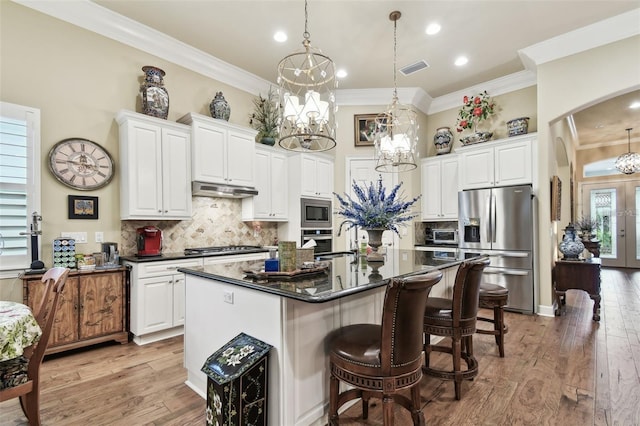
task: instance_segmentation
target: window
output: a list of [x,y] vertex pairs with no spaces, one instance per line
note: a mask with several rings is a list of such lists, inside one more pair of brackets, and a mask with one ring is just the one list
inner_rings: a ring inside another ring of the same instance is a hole
[[40,113],[38,109],[2,102],[0,102],[0,270],[4,271],[28,268],[31,262],[29,233],[33,214],[40,211]]

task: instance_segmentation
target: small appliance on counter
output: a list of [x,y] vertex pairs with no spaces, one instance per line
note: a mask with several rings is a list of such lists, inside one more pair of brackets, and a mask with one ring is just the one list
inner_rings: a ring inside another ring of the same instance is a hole
[[137,256],[141,257],[150,256],[160,256],[162,249],[162,231],[158,228],[154,226],[147,226],[136,229],[137,237],[137,250],[138,248]]
[[103,242],[101,245],[101,249],[102,255],[103,265],[114,265],[119,263],[118,254],[118,247],[117,243],[113,242]]

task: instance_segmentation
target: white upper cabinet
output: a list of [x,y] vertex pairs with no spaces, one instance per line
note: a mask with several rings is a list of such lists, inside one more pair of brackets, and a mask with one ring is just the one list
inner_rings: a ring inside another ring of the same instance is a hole
[[254,169],[255,139],[257,132],[252,129],[234,125],[223,120],[215,119],[194,113],[189,113],[178,120],[179,122],[190,125],[192,130],[192,181],[254,187],[255,183]]
[[458,216],[458,202],[457,198],[458,184],[458,156],[453,154],[449,154],[441,156],[433,157],[423,159],[421,163],[422,197],[421,201],[422,205],[422,220],[457,220]]
[[286,155],[275,148],[257,145],[255,155],[255,167],[256,183],[255,187],[259,195],[242,199],[242,211],[243,221],[261,220],[268,221],[288,221],[288,196],[289,192],[288,177],[288,160]]
[[333,198],[334,169],[334,165],[332,160],[315,155],[307,154],[300,154],[300,176],[297,177],[301,179],[301,196],[320,198]]
[[190,130],[187,126],[129,111],[120,111],[115,119],[119,125],[120,141],[120,192],[121,220],[144,219],[167,219],[178,220],[191,218],[192,201],[191,197],[190,138]]
[[469,189],[526,184],[533,183],[533,145],[536,140],[535,134],[526,134],[492,142],[487,142],[480,144],[459,148],[455,151],[460,154],[460,189]]

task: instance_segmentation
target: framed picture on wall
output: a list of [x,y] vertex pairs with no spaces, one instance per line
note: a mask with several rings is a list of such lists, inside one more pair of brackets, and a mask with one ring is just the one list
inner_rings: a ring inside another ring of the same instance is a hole
[[553,176],[551,183],[551,221],[561,221],[561,188],[562,184],[558,176]]
[[354,128],[355,132],[354,139],[356,147],[361,146],[374,146],[374,141],[376,129],[375,119],[378,114],[360,114],[358,115],[354,115]]
[[82,196],[68,195],[68,219],[98,219],[98,197]]

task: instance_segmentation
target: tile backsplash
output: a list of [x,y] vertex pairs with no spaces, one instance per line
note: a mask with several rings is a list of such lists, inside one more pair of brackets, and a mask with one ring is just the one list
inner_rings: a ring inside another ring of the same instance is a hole
[[121,221],[121,238],[122,244],[119,250],[123,256],[133,255],[137,254],[136,237],[136,229],[148,225],[154,225],[163,231],[163,253],[175,253],[182,252],[185,248],[236,245],[273,245],[277,237],[277,224],[269,222],[245,222],[241,221],[242,213],[242,201],[238,199],[225,198],[193,197],[193,209],[192,220],[174,221],[154,221],[150,220],[140,221]]

